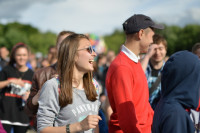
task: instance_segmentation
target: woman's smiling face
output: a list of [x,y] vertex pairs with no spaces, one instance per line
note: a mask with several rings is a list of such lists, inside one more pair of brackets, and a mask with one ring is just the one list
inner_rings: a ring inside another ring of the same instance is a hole
[[94,61],[94,58],[97,56],[95,52],[93,51],[90,41],[84,38],[85,39],[81,39],[79,42],[79,46],[77,51],[77,55],[75,59],[75,66],[77,69],[78,70],[83,72],[86,73],[90,71],[93,71],[94,69],[93,65]]
[[20,48],[18,48],[15,53],[15,60],[17,65],[20,66],[26,66],[26,64],[28,60],[28,50],[26,48],[22,47]]

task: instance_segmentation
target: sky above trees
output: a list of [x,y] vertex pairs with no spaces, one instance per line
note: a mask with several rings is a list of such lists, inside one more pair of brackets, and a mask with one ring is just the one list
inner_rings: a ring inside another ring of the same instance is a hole
[[0,23],[7,24],[5,23],[16,21],[26,24],[30,24],[35,27],[45,32],[50,31],[57,33],[63,30],[69,30],[74,31],[80,33],[94,33],[100,35],[110,34],[116,29],[122,29],[122,23],[129,17],[134,14],[144,14],[151,17],[154,20],[159,23],[164,23],[168,25],[173,25],[184,26],[187,24],[200,24],[200,0],[139,0],[0,0]]

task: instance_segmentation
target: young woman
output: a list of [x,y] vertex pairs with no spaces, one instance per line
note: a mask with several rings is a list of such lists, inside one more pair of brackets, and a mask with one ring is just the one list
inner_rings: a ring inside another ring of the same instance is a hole
[[26,65],[26,64],[28,60],[29,51],[27,46],[23,43],[17,43],[12,49],[10,57],[10,61],[8,65],[0,72],[0,87],[1,91],[0,108],[0,118],[4,128],[8,133],[10,133],[12,127],[13,129],[14,127],[14,133],[26,133],[27,128],[29,124],[29,119],[27,115],[25,113],[23,108],[24,104],[24,103],[28,97],[30,88],[32,83],[31,82],[33,74],[33,71],[29,69]]
[[86,132],[93,132],[98,131],[98,122],[102,119],[98,115],[99,108],[100,104],[99,100],[98,85],[96,81],[92,79],[93,64],[96,54],[93,50],[91,44],[89,40],[85,35],[79,34],[72,34],[64,39],[61,44],[58,55],[58,64],[57,68],[58,72],[58,77],[51,79],[46,82],[42,88],[39,99],[39,107],[37,115],[37,124],[38,132],[45,133],[52,133],[59,132],[57,133]]

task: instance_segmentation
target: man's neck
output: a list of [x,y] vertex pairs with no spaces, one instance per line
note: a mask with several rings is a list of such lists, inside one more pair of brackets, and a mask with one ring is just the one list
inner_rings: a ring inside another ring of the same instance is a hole
[[126,48],[127,48],[137,56],[139,56],[140,52],[138,43],[133,41],[128,41],[130,42],[126,41],[124,45]]
[[156,62],[152,60],[150,60],[150,62],[153,68],[157,70],[162,68],[163,64],[163,60],[159,62]]

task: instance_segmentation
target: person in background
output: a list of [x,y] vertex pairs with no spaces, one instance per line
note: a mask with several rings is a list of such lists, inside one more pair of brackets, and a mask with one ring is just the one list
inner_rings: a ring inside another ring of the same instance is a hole
[[106,77],[107,72],[109,67],[111,63],[115,58],[116,56],[114,51],[112,50],[108,50],[107,54],[106,55],[106,63],[103,73],[103,81],[104,79],[103,83],[102,87],[103,85],[103,95],[107,95],[105,83]]
[[34,72],[37,70],[37,64],[36,55],[35,54],[31,52],[29,55],[29,61],[31,68]]
[[[200,116],[199,118],[200,114],[200,98],[199,100],[199,105],[196,110],[192,109],[188,109],[188,113],[189,112],[192,119],[196,126],[195,127],[199,129],[194,133],[196,133],[200,132]],[[200,43],[199,42],[195,44],[192,48],[192,53],[193,53],[198,56],[199,60],[200,58]]]
[[56,46],[50,46],[48,50],[48,52],[47,59],[49,64],[51,65],[56,63],[57,61],[57,51]]
[[3,69],[0,73],[0,89],[2,89],[1,93],[0,106],[0,118],[4,128],[6,132],[10,133],[11,129],[13,128],[14,133],[26,133],[27,129],[29,125],[29,118],[24,111],[24,103],[27,99],[29,95],[32,82],[33,72],[33,71],[26,66],[28,59],[29,54],[29,50],[26,44],[22,43],[17,43],[17,44],[13,46],[10,56],[10,60],[8,66]]
[[198,56],[200,59],[200,43],[196,43],[192,48],[192,52]]
[[149,95],[147,81],[144,72],[140,63],[138,57],[141,52],[147,52],[149,46],[153,41],[154,29],[162,29],[165,27],[154,23],[150,17],[140,14],[135,14],[126,20],[123,24],[123,28],[126,35],[126,40],[124,45],[122,45],[121,51],[114,60],[111,64],[108,70],[106,80],[106,87],[109,99],[110,104],[113,112],[110,118],[109,125],[109,133],[116,133],[114,132],[121,133],[125,132],[128,133],[151,133],[151,127],[153,119],[153,111],[149,103]]
[[50,66],[50,64],[47,58],[43,58],[41,62],[41,68],[44,68]]
[[4,46],[1,46],[0,49],[0,71],[6,66],[9,60],[9,56],[8,58],[9,53],[8,49]]
[[[97,80],[100,86],[100,91],[101,97],[102,95],[104,92],[104,90],[103,85],[105,80],[103,76],[103,72],[105,68],[106,60],[106,55],[104,54],[100,54],[97,56],[97,60],[95,66],[96,64],[95,69],[94,74],[93,74],[95,79]],[[101,101],[104,101],[102,98]]]
[[101,118],[98,114],[100,106],[99,97],[99,93],[98,84],[92,77],[93,65],[94,59],[96,55],[87,36],[80,34],[72,34],[65,38],[61,44],[59,49],[57,67],[58,77],[47,81],[42,88],[38,102],[39,106],[37,114],[37,126],[38,132],[49,133],[60,132],[58,133],[71,132],[91,132],[98,131],[98,123]]
[[[34,74],[32,81],[33,82],[30,94],[28,99],[26,103],[25,110],[27,114],[31,117],[33,117],[34,125],[36,128],[36,115],[38,108],[38,100],[40,93],[40,91],[44,83],[48,80],[52,78],[57,74],[56,69],[56,63],[52,65],[51,66],[42,68],[36,71]],[[58,34],[56,44],[57,50],[58,52],[61,43],[66,37],[72,34],[74,34],[74,32],[70,31],[62,31]]]
[[107,124],[110,119],[110,117],[112,113],[113,112],[111,107],[109,101],[107,94],[106,85],[105,86],[106,75],[109,67],[111,63],[115,58],[116,56],[114,51],[112,50],[108,50],[107,54],[106,55],[106,59],[107,59],[105,68],[103,72],[103,80],[104,78],[103,87],[104,92],[103,90],[103,96],[105,96],[105,100],[102,104],[102,108],[105,113],[107,122]]
[[[9,56],[9,52],[7,48],[5,47],[7,46],[1,46],[0,49],[0,71],[2,71],[2,70],[8,63],[9,59],[8,54]],[[3,127],[1,121],[0,122],[0,132],[5,133],[7,132],[3,129]],[[1,93],[1,89],[0,91]]]
[[31,66],[33,71],[36,71],[37,69],[37,60],[36,59],[32,59],[30,60],[30,64]]
[[148,82],[149,94],[150,98],[149,99],[151,105],[154,110],[160,98],[161,94],[161,72],[163,68],[165,63],[165,59],[167,51],[167,42],[163,36],[156,34],[153,37],[153,44],[151,44],[147,53],[144,57],[144,58],[140,60],[141,64],[146,76]]
[[198,57],[192,53],[187,51],[179,51],[172,55],[165,64],[161,74],[161,83],[162,87],[161,94],[161,99],[156,107],[153,120],[152,133],[195,133],[195,125],[192,121],[188,112],[186,109],[194,109],[194,110],[198,107],[199,101],[200,76],[199,67],[200,69],[200,61]]

